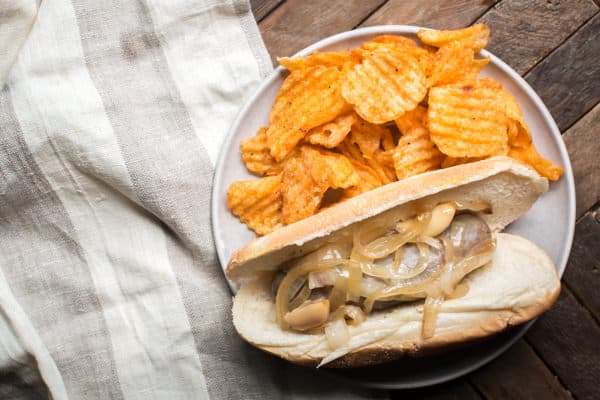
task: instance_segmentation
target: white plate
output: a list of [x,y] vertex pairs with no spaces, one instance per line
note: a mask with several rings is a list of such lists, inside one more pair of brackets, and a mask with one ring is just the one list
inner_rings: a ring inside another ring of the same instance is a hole
[[[545,157],[563,167],[565,172],[559,181],[551,184],[550,190],[541,197],[528,212],[508,227],[507,231],[528,238],[545,250],[556,264],[559,275],[563,274],[571,247],[575,220],[575,195],[573,175],[567,152],[559,131],[547,108],[533,90],[518,74],[502,61],[488,52],[482,50],[481,55],[490,58],[490,62],[482,72],[482,76],[488,76],[500,82],[519,102],[531,131],[536,148]],[[226,208],[226,189],[235,180],[256,178],[247,171],[241,159],[238,145],[241,139],[253,136],[260,126],[267,126],[269,113],[277,93],[286,75],[285,69],[279,67],[264,81],[242,109],[233,124],[218,158],[215,172],[211,205],[212,229],[219,260],[224,269],[233,252],[256,236]],[[411,388],[425,386],[446,381],[468,373],[497,357],[524,334],[530,323],[450,355],[418,360],[407,359],[379,367],[351,371],[341,374],[368,386],[384,388]],[[378,26],[349,31],[322,40],[300,51],[297,55],[307,55],[315,51],[334,51],[358,47],[365,41],[382,34],[401,34],[416,38],[416,32],[422,28],[411,26]]]

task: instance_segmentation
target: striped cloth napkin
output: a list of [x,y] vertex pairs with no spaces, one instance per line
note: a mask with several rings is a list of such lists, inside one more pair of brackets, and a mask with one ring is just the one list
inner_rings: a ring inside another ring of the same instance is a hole
[[188,399],[371,398],[385,394],[369,392],[341,383],[332,375],[290,365],[248,346],[236,335],[231,323],[231,295],[216,259],[211,233],[209,203],[214,162],[229,126],[241,104],[272,68],[247,0],[46,0],[0,1],[0,398],[106,399]]

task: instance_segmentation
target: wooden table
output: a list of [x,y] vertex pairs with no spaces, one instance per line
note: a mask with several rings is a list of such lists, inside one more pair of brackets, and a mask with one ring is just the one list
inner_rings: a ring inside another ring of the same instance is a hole
[[423,389],[391,393],[391,398],[421,397],[442,399],[521,398],[544,399],[557,398],[600,399],[600,274],[600,103],[600,0],[477,1],[459,0],[434,1],[378,0],[250,0],[267,48],[272,56],[287,56],[327,36],[359,27],[390,24],[416,25],[442,29],[453,29],[484,21],[492,31],[488,49],[506,62],[526,79],[549,108],[563,135],[574,170],[577,195],[577,222],[574,242],[566,272],[560,297],[553,309],[538,320],[524,338],[498,359],[465,377],[440,385]]

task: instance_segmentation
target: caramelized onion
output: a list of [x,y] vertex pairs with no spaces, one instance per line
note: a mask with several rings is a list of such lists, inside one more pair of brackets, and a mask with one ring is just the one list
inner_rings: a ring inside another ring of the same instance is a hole
[[282,280],[277,291],[275,302],[276,304],[276,316],[278,324],[283,328],[287,328],[288,324],[284,320],[284,316],[290,311],[289,304],[290,294],[293,284],[300,278],[309,274],[310,272],[323,270],[331,267],[324,265],[321,263],[312,263],[300,262],[289,270],[286,275]]
[[461,200],[459,201],[454,201],[454,206],[455,204],[457,210],[460,211],[469,210],[469,211],[489,213],[492,210],[491,203],[483,200]]
[[330,348],[335,350],[345,345],[349,342],[350,338],[350,334],[347,327],[345,319],[343,317],[332,320],[325,327],[324,331]]
[[360,307],[353,305],[345,305],[338,308],[332,316],[332,318],[345,318],[350,325],[357,325],[363,322],[366,318],[365,314]]
[[453,292],[448,296],[448,299],[455,299],[463,297],[467,294],[469,290],[469,286],[467,284],[459,283],[455,288]]
[[348,282],[346,277],[338,275],[332,289],[329,297],[331,309],[334,310],[346,303],[347,299],[347,288]]
[[293,298],[289,300],[289,309],[292,310],[298,307],[306,301],[309,297],[311,293],[310,289],[306,283],[306,280],[303,280],[301,285],[298,290],[293,297]]
[[434,335],[437,319],[441,305],[445,299],[442,297],[427,297],[424,304],[423,311],[422,336],[425,339],[430,338]]
[[[276,295],[277,321],[283,329],[291,327],[286,321],[292,312],[311,303],[318,291],[323,292],[328,301],[329,322],[325,326],[325,331],[330,347],[336,349],[346,344],[350,338],[347,323],[352,325],[360,323],[365,319],[365,313],[370,313],[375,303],[412,300],[424,298],[422,334],[424,338],[433,336],[440,307],[445,298],[456,298],[465,294],[469,288],[459,283],[467,274],[491,261],[495,245],[486,224],[473,214],[460,214],[447,226],[448,212],[441,217],[435,211],[465,207],[460,203],[444,203],[411,219],[395,223],[395,231],[390,231],[394,219],[378,219],[366,222],[352,231],[352,236],[326,245],[295,262],[280,283]],[[446,228],[441,235],[435,237],[439,232],[442,226]],[[489,208],[489,204],[475,204],[481,207]],[[347,302],[362,304],[362,308]]]
[[314,271],[308,274],[308,288],[313,289],[328,286],[334,286],[336,279],[340,272],[332,268],[321,271]]
[[433,248],[440,249],[442,248],[442,245],[439,240],[433,237],[429,236],[420,236],[416,238],[415,238],[414,242],[417,243],[424,243]]

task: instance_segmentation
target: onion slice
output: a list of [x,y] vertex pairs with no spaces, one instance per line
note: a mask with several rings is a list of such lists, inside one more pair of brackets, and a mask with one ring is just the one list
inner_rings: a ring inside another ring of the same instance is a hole
[[427,297],[424,304],[423,311],[422,333],[422,337],[425,339],[431,338],[434,334],[438,315],[442,304],[444,300],[444,297],[440,296],[438,297]]
[[345,319],[343,317],[337,318],[331,321],[326,325],[324,330],[329,346],[333,351],[345,345],[349,342],[350,338],[350,334],[347,327]]

